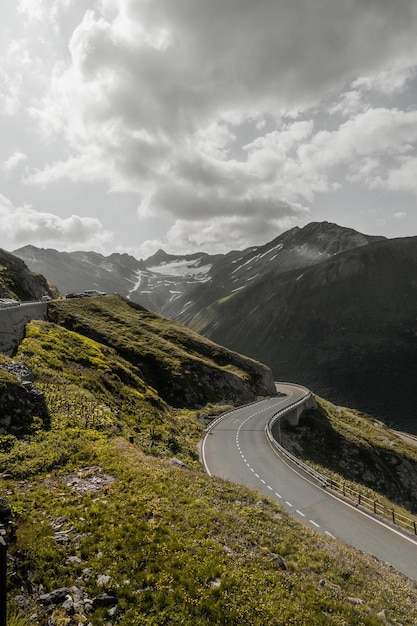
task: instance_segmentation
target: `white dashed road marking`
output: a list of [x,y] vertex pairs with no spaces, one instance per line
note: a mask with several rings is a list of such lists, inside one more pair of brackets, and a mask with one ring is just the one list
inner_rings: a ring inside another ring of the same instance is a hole
[[[250,419],[259,414],[263,412],[263,409],[251,415],[244,420],[240,425],[237,430],[236,437],[236,445],[242,459],[251,471],[255,476],[262,484],[267,486],[268,490],[273,491],[273,488],[262,478],[260,476],[249,463],[244,455],[240,446],[239,439],[240,432],[244,424]],[[321,528],[319,524],[313,520],[309,520],[310,523],[317,528]],[[324,531],[325,534],[331,538],[336,539],[329,531]],[[293,508],[293,504],[285,499],[285,503],[288,507]],[[304,518],[306,517],[304,513],[297,509],[296,512],[299,515]],[[282,495],[275,491],[274,493],[277,498],[283,499]]]

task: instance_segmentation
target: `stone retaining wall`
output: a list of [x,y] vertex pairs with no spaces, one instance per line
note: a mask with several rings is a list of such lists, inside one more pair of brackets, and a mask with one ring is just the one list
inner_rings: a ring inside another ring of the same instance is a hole
[[35,303],[23,303],[17,306],[5,308],[0,308],[0,352],[10,356],[14,353],[21,340],[24,338],[26,324],[33,319],[47,320],[47,302],[37,302]]

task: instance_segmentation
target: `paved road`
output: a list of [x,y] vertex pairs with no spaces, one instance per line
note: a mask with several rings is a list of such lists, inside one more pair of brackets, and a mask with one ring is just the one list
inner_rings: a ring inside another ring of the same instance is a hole
[[305,390],[295,385],[280,384],[278,389],[288,395],[262,401],[253,405],[235,410],[217,423],[206,436],[202,445],[203,460],[208,473],[253,488],[277,501],[292,515],[321,533],[364,551],[391,565],[411,578],[417,580],[417,538],[379,520],[336,497],[288,465],[268,443],[265,433],[265,427],[270,417],[278,411],[303,396]]

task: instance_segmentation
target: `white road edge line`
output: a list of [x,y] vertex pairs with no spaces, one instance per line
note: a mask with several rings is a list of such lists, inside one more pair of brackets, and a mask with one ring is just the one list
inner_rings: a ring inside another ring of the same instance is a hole
[[269,445],[276,455],[279,456],[280,460],[284,463],[294,472],[317,489],[325,492],[329,496],[353,510],[401,537],[412,544],[417,546],[417,541],[389,525],[358,508],[353,504],[344,500],[333,494],[329,490],[325,490],[319,486],[297,470],[287,462],[285,458],[280,455],[268,440]]

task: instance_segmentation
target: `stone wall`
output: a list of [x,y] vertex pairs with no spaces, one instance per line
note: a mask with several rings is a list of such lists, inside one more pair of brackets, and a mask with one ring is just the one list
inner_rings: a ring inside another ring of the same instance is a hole
[[19,343],[24,338],[25,328],[26,324],[33,319],[47,320],[47,303],[41,302],[36,303],[23,303],[17,306],[5,308],[0,308],[0,352],[10,356],[14,353]]

